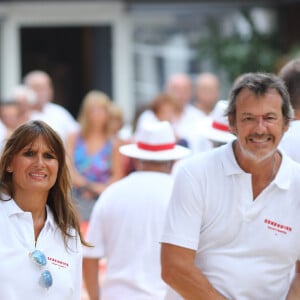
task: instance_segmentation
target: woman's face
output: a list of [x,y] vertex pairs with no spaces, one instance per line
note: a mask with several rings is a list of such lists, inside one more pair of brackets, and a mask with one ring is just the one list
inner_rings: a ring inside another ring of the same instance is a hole
[[96,104],[92,104],[88,109],[88,115],[87,117],[91,125],[98,126],[103,126],[107,123],[108,119],[108,113],[107,109],[103,106]]
[[48,193],[51,188],[56,182],[59,164],[58,163],[57,157],[49,147],[42,136],[39,136],[33,143],[26,146],[14,155],[10,164],[6,170],[12,174],[12,179],[15,191],[15,195],[22,195],[23,193],[34,192]]
[[176,110],[174,106],[171,104],[165,103],[161,105],[157,112],[157,118],[161,121],[168,121],[172,124],[175,120],[176,116]]

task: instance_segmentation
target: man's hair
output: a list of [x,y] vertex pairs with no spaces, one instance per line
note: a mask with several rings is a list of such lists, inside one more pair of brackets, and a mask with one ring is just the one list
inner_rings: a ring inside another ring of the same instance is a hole
[[290,100],[292,105],[294,109],[300,109],[300,59],[293,59],[283,66],[278,75],[284,82],[286,86],[290,96]]
[[257,72],[255,73],[247,73],[243,74],[236,79],[231,90],[229,98],[229,104],[226,113],[227,116],[232,116],[234,121],[236,116],[236,105],[237,97],[244,88],[248,89],[256,95],[259,96],[265,95],[270,89],[275,89],[280,95],[282,99],[282,113],[287,125],[293,118],[293,109],[291,105],[290,100],[289,94],[284,83],[282,79],[275,75],[270,73],[263,73]]

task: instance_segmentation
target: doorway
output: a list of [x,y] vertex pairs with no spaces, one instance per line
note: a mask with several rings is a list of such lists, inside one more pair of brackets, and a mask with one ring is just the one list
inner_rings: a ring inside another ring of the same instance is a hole
[[54,102],[64,106],[76,119],[82,99],[87,92],[92,89],[97,89],[107,93],[112,99],[112,47],[111,26],[87,26],[83,27],[75,26],[64,27],[22,27],[20,31],[21,39],[21,68],[22,78],[27,72],[37,69],[46,71],[51,77],[53,81],[55,96]]

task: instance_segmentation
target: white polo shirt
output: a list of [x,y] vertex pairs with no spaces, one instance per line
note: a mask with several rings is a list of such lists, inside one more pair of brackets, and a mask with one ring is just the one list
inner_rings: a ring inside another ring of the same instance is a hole
[[212,148],[211,144],[208,140],[201,137],[195,135],[195,130],[197,129],[198,123],[205,119],[205,114],[200,110],[191,104],[187,104],[184,109],[179,119],[174,124],[175,131],[178,136],[187,140],[192,153],[196,153],[200,151],[204,151],[208,150]]
[[[33,262],[29,255],[35,248],[33,222],[31,213],[22,211],[16,204],[14,200],[8,201],[0,201],[0,299],[11,300],[29,299],[32,300],[81,300],[82,262],[82,248],[79,238],[70,239],[68,245],[70,249],[66,249],[63,240],[61,232],[56,225],[52,213],[47,206],[47,219],[45,225],[40,234],[37,243],[36,248],[44,253],[47,258],[47,265],[44,267],[40,267]],[[38,282],[41,272],[47,268],[51,273],[53,280],[53,285],[48,289],[41,287]]]
[[[294,265],[300,256],[300,166],[283,154],[281,165],[276,177],[268,187],[253,201],[251,182],[251,175],[244,172],[236,162],[232,148],[232,142],[203,154],[200,154],[186,160],[177,172],[175,180],[162,241],[168,243],[195,250],[196,254],[195,264],[204,274],[215,288],[229,300],[251,300],[255,299],[274,300],[284,300],[289,287],[289,278]],[[170,291],[166,299],[171,300],[183,299],[173,291]]]
[[300,163],[300,150],[299,152],[300,146],[300,120],[297,120],[290,122],[290,126],[288,130],[284,135],[281,141],[279,146],[294,160],[299,163]]
[[52,102],[48,102],[44,107],[42,112],[36,112],[36,111],[31,114],[31,120],[41,120],[45,122],[53,128],[60,136],[64,142],[65,142],[69,134],[77,131],[80,127],[77,121],[73,117],[67,109],[62,106]]
[[101,286],[101,300],[163,300],[166,292],[167,287],[161,278],[160,255],[160,245],[159,241],[162,233],[164,219],[172,188],[173,179],[170,175],[158,172],[145,172],[137,171],[108,187],[102,194],[94,207],[87,233],[87,240],[96,247],[92,248],[84,248],[84,257],[93,258],[106,258],[106,271],[103,286]]

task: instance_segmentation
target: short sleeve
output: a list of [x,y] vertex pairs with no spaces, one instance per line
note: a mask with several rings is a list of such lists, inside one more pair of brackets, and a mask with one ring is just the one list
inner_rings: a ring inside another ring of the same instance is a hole
[[166,216],[165,224],[161,242],[172,244],[190,249],[197,250],[199,242],[201,224],[203,212],[203,207],[201,193],[201,187],[199,184],[199,179],[196,180],[194,177],[185,166],[180,166],[176,173],[174,184]]

